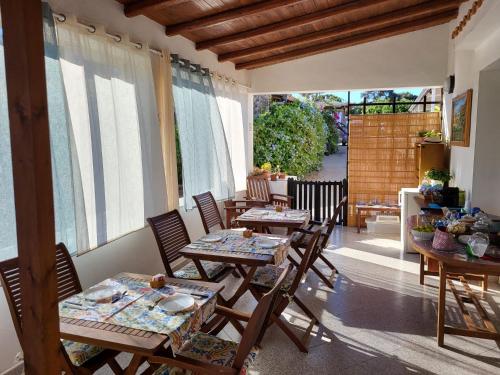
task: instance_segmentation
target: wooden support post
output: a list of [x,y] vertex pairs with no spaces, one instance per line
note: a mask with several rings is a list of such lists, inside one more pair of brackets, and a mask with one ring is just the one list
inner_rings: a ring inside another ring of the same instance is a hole
[[11,143],[16,215],[17,238],[20,268],[20,275],[23,337],[21,338],[24,355],[26,374],[55,374],[61,372],[58,354],[60,343],[55,265],[55,239],[48,113],[44,58],[44,48],[42,22],[42,4],[40,0],[0,0],[2,19]]

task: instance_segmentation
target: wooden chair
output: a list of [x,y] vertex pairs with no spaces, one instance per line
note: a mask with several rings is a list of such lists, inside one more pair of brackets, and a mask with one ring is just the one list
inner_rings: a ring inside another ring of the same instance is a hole
[[[64,371],[69,374],[92,374],[102,367],[107,364],[115,374],[122,374],[123,370],[117,362],[115,358],[119,352],[81,343],[74,342],[67,340],[61,340],[60,351],[62,366]],[[22,296],[20,288],[20,277],[19,262],[18,257],[0,262],[0,280],[4,290],[15,329],[21,345],[29,340],[23,341],[21,300]],[[80,282],[70,255],[64,244],[61,243],[56,246],[56,263],[58,300],[61,301],[82,291]]]
[[225,227],[216,202],[211,192],[207,192],[198,195],[192,196],[198,208],[202,221],[205,232],[209,234],[211,228],[217,227],[221,229],[225,229]]
[[[201,280],[201,276],[198,271],[195,264],[191,261],[185,266],[174,272],[171,267],[171,263],[182,257],[179,251],[183,248],[191,243],[191,241],[184,222],[177,209],[158,216],[146,219],[150,225],[155,237],[166,272],[169,277],[196,280]],[[202,265],[210,281],[214,281],[218,282],[226,278],[235,268],[223,263],[206,261],[201,261]]]
[[[296,292],[303,277],[307,271],[318,249],[318,241],[322,232],[319,230],[312,234],[301,261],[300,265],[293,270],[284,281],[279,295],[274,308],[270,316],[270,324],[275,323],[288,336],[301,352],[308,353],[308,343],[312,329],[319,321],[315,316],[300,299],[296,296]],[[271,288],[275,281],[284,270],[279,267],[270,265],[258,269],[255,274],[250,286],[250,290],[254,297],[259,301],[266,292]],[[299,338],[289,327],[286,322],[281,319],[282,314],[286,308],[292,301],[298,305],[311,320],[309,326],[306,330],[303,337]]]
[[189,341],[184,344],[174,358],[168,358],[156,356],[148,358],[149,364],[163,364],[154,374],[160,375],[188,373],[201,374],[235,374],[245,373],[246,368],[252,363],[256,356],[254,346],[261,337],[264,328],[268,320],[278,292],[289,274],[291,266],[278,277],[275,285],[261,298],[252,314],[231,309],[221,306],[217,306],[215,312],[220,315],[240,321],[247,322],[240,343],[224,340],[206,333],[198,332],[192,335]]
[[247,195],[246,199],[251,200],[263,201],[268,204],[277,205],[285,207],[291,207],[292,197],[280,194],[271,193],[270,188],[269,179],[259,176],[247,176]]
[[[332,218],[322,223],[320,222],[312,221],[307,229],[294,229],[295,234],[292,239],[291,246],[300,257],[303,257],[303,250],[309,242],[311,236],[315,231],[320,230],[321,232],[321,238],[319,242],[319,249],[315,257],[311,262],[310,267],[323,282],[329,287],[333,289],[334,288],[332,280],[334,276],[338,272],[334,265],[322,254],[328,245],[330,237],[335,227],[337,221],[342,211],[342,208],[346,206],[347,200],[347,195],[340,202],[335,209]],[[332,274],[329,278],[322,273],[314,264],[319,258],[331,269]],[[297,266],[298,264],[289,254],[288,259]]]

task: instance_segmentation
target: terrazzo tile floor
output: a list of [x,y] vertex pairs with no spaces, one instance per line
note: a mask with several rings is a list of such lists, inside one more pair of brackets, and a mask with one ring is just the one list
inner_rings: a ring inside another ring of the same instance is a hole
[[[435,374],[500,374],[500,344],[494,341],[445,335],[445,348],[438,348],[435,337],[437,301],[437,278],[427,277],[424,287],[418,284],[418,255],[402,253],[399,238],[392,236],[375,236],[365,233],[358,234],[351,228],[340,228],[332,234],[331,245],[326,252],[327,257],[337,266],[339,273],[335,280],[335,290],[329,289],[311,272],[298,290],[300,297],[318,317],[321,324],[312,330],[309,354],[301,353],[277,327],[271,327],[266,334],[256,361],[249,371],[252,375],[305,374]],[[490,290],[483,294],[483,305],[490,312],[500,316],[500,287],[495,283],[490,283]],[[286,318],[298,334],[302,334],[308,326],[308,320],[298,307],[291,305],[286,311]],[[447,293],[446,323],[463,326],[456,303],[450,293]],[[256,303],[248,292],[238,303],[236,308],[251,312]],[[221,332],[220,337],[237,341],[241,338],[230,325]],[[233,280],[229,280],[226,293],[236,284]],[[130,358],[123,354],[121,359],[124,363]],[[495,324],[500,327],[499,321],[495,319]],[[110,373],[103,369],[100,374]],[[479,292],[479,287],[472,286]]]

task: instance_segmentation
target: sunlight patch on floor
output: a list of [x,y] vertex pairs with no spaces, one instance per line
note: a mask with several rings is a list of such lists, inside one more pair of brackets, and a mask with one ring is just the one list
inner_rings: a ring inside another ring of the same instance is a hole
[[381,238],[374,238],[370,239],[366,239],[357,241],[357,242],[364,244],[380,247],[385,248],[389,247],[397,249],[402,250],[402,246],[401,241],[393,239]]
[[359,260],[364,262],[368,262],[374,264],[399,270],[415,274],[419,274],[419,264],[417,263],[407,261],[393,258],[394,257],[380,255],[358,250],[348,247],[341,247],[335,250],[335,254],[348,257]]

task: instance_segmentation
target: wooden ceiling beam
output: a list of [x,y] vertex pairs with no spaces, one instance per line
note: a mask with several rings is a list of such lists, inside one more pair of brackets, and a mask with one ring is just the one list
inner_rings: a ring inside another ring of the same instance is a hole
[[378,16],[372,16],[353,22],[306,34],[296,36],[261,45],[240,50],[233,51],[219,55],[218,60],[222,62],[266,52],[270,52],[279,49],[316,41],[323,39],[337,37],[347,34],[385,25],[397,23],[414,17],[441,11],[458,8],[460,4],[460,0],[450,0],[438,1],[432,0],[416,5],[407,7],[394,11],[382,14]]
[[292,5],[303,1],[305,0],[264,0],[257,3],[250,4],[209,15],[192,20],[172,25],[165,26],[166,34],[171,35],[181,34],[181,33],[215,25],[236,19],[248,16],[281,7]]
[[124,12],[127,17],[132,17],[145,14],[149,12],[161,10],[166,8],[166,7],[180,4],[185,3],[190,0],[138,0],[124,6]]
[[199,50],[211,48],[216,46],[230,43],[283,30],[304,25],[318,21],[329,17],[342,15],[348,12],[359,11],[371,6],[388,1],[390,0],[356,0],[311,13],[298,16],[252,29],[220,37],[202,41],[196,43],[196,49]]
[[321,53],[336,50],[381,39],[435,26],[448,22],[458,16],[458,9],[455,9],[411,21],[398,24],[367,32],[352,36],[302,48],[246,62],[236,64],[236,69],[253,69],[261,67]]

